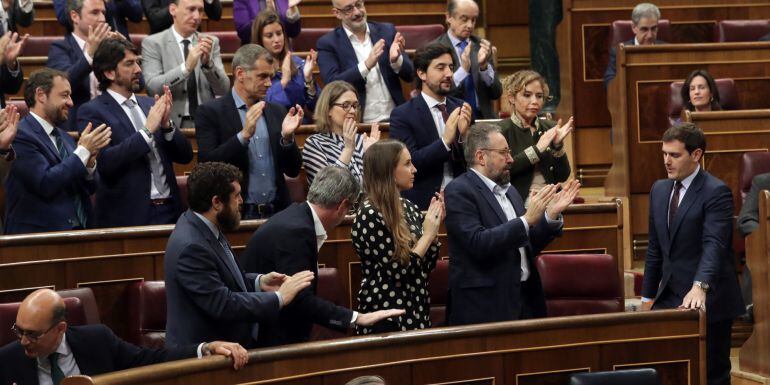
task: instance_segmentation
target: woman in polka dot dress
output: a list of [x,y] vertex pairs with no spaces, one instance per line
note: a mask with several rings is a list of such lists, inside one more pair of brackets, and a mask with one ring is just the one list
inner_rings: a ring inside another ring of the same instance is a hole
[[358,327],[357,334],[365,334],[427,328],[431,326],[428,282],[429,274],[435,267],[440,245],[437,240],[438,229],[444,217],[443,197],[434,197],[425,217],[418,207],[408,200],[400,197],[400,192],[412,188],[416,169],[412,163],[410,153],[404,144],[396,140],[388,139],[374,143],[364,155],[364,188],[368,197],[359,209],[354,221],[351,234],[354,248],[361,261],[362,273],[361,289],[358,294],[359,312],[369,312],[385,309],[403,309],[407,312],[402,316],[389,318],[369,327]]

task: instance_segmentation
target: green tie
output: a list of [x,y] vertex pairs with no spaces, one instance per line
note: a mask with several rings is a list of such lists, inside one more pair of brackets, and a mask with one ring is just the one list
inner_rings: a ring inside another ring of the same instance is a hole
[[60,353],[54,352],[49,355],[48,358],[50,362],[51,368],[51,377],[53,385],[60,385],[61,381],[63,380],[65,376],[58,363],[58,358],[60,355]]

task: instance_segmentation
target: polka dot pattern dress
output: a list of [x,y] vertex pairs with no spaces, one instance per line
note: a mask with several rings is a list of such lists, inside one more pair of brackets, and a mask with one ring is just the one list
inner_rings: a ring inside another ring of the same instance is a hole
[[[438,256],[440,243],[434,241],[423,258],[411,253],[409,265],[405,265],[393,260],[395,248],[392,232],[387,228],[381,213],[367,200],[357,213],[352,228],[351,236],[354,248],[361,261],[362,277],[361,288],[358,294],[358,311],[364,313],[386,309],[405,309],[406,313],[402,316],[387,319],[404,331],[430,327],[430,302],[428,282],[429,274],[435,267]],[[416,240],[422,236],[422,225],[424,217],[417,206],[408,200],[401,198],[402,209],[409,228]],[[371,334],[373,329],[365,327],[358,327],[357,334]]]

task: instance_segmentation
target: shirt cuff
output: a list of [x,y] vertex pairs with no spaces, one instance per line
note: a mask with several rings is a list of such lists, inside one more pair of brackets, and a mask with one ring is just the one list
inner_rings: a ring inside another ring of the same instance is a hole
[[281,292],[275,291],[277,292],[273,292],[276,294],[279,306],[279,309],[284,307],[284,302],[281,294],[279,293]]
[[549,225],[561,224],[563,221],[563,217],[560,213],[558,217],[559,218],[553,219],[549,218],[548,211],[546,210],[544,214],[546,220]]
[[400,55],[395,63],[390,63],[391,67],[394,71],[394,72],[399,73],[401,68],[403,64],[404,58],[403,60],[403,55],[404,54]]
[[243,136],[242,132],[239,131],[237,135],[237,138],[241,144],[245,146],[248,145],[248,140],[246,140]]
[[366,79],[370,71],[370,69],[368,69],[365,63],[365,61],[361,61],[358,65],[358,69],[360,74],[364,80]]
[[153,137],[148,134],[146,129],[141,129],[143,130],[139,131],[147,143],[148,145],[152,146],[153,144]]
[[490,86],[493,84],[494,80],[494,72],[493,68],[491,64],[488,64],[487,70],[485,71],[480,71],[480,76],[482,80],[485,84],[486,86]]
[[468,72],[462,67],[460,67],[454,72],[453,76],[454,82],[456,87],[459,87],[467,76],[468,76]]
[[286,19],[288,23],[292,23],[297,22],[300,18],[300,12],[298,7],[295,7],[296,11],[292,13],[292,8],[287,9],[286,14]]
[[357,311],[353,311],[353,314],[350,323],[351,326],[355,326],[356,324],[357,319],[359,314]]
[[293,133],[291,137],[291,139],[287,142],[289,143],[284,143],[284,139],[285,140],[282,136],[279,142],[282,148],[288,148],[293,146],[295,142],[295,137]]
[[449,145],[449,144],[446,143],[443,138],[440,138],[440,139],[442,143],[446,149],[447,151],[451,151],[451,149]]
[[525,220],[523,216],[520,218],[525,229],[525,232],[528,236],[529,234],[529,225],[526,220]]
[[197,348],[197,358],[199,359],[203,357],[203,355],[202,348],[204,344],[205,346],[205,342],[201,343],[200,343]]
[[90,152],[84,147],[79,145],[76,149],[75,148],[74,154],[80,159],[84,166],[86,166],[89,158],[90,158]]
[[172,124],[171,129],[172,130],[168,132],[163,134],[164,139],[169,142],[172,141],[175,133],[175,128]]
[[18,3],[21,9],[24,13],[30,13],[33,9],[33,1],[31,0],[25,1],[19,0]]
[[258,274],[255,280],[255,292],[262,292],[260,285],[260,279],[263,274]]
[[87,61],[89,65],[92,65],[93,60],[91,56],[87,53],[87,50],[83,52],[84,56]]
[[186,78],[188,76],[188,72],[186,68],[185,62],[184,62],[180,65],[180,69],[182,72],[182,76]]

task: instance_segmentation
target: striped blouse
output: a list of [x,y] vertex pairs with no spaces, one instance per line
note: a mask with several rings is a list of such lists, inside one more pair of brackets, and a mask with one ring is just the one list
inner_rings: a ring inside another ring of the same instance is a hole
[[332,165],[348,169],[357,180],[362,184],[363,172],[363,136],[357,132],[355,138],[355,149],[350,164],[346,165],[338,160],[344,148],[344,141],[342,136],[334,133],[317,133],[309,136],[305,141],[302,155],[303,163],[308,179],[308,185],[311,185],[316,174],[323,168],[327,166]]

